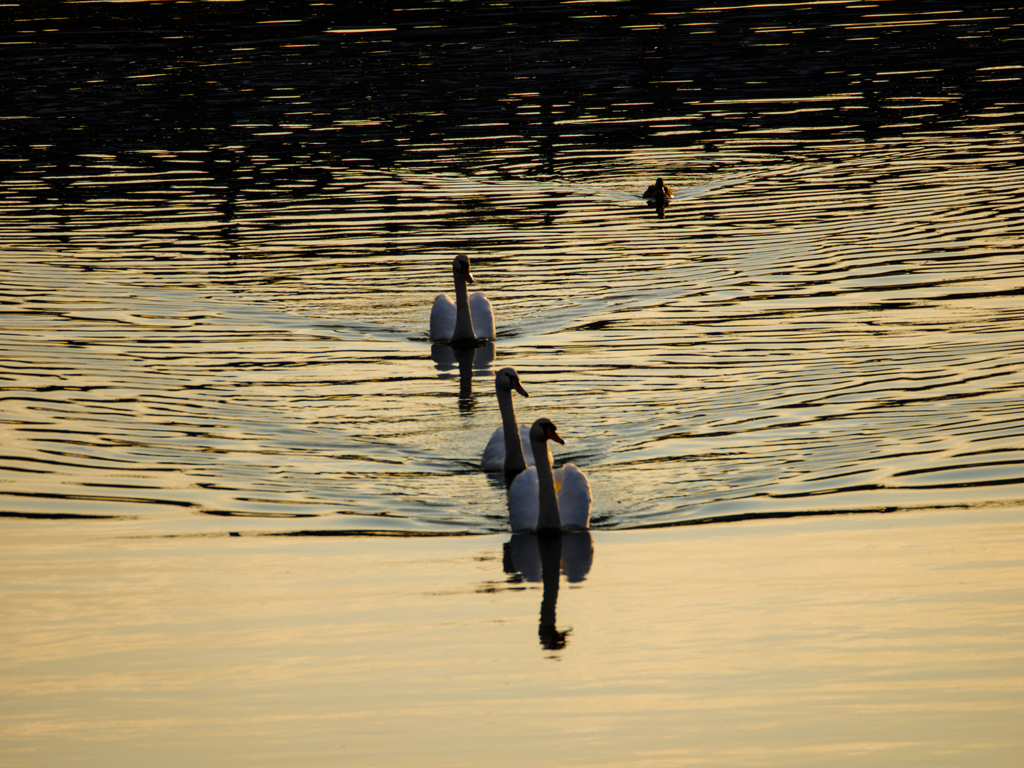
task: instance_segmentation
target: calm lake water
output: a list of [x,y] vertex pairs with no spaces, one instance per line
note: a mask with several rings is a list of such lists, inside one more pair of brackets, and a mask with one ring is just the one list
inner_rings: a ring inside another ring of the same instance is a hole
[[[790,517],[945,511],[981,521],[1020,508],[1024,499],[1024,88],[1024,14],[970,4],[916,3],[913,10],[884,3],[723,6],[682,2],[470,2],[398,8],[284,1],[258,11],[233,3],[8,3],[0,12],[0,283],[1,513],[12,531],[138,537],[242,534],[437,536],[507,534],[505,483],[478,466],[484,446],[499,421],[492,374],[514,365],[531,397],[516,400],[521,424],[548,415],[566,441],[554,458],[581,466],[594,489],[593,527],[605,544],[643,529]],[[498,338],[467,358],[427,340],[428,315],[435,294],[452,291],[450,261],[468,253],[477,283],[494,304]],[[486,566],[500,585],[541,578],[507,556]],[[670,206],[659,212],[640,196],[660,176],[676,191]],[[587,548],[582,576],[598,579],[602,550]]]

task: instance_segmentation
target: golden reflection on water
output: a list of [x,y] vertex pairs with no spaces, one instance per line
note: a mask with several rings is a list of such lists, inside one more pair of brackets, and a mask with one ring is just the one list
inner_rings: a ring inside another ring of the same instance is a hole
[[1,545],[5,765],[100,765],[112,759],[162,766],[216,754],[222,764],[436,766],[551,764],[658,766],[697,762],[708,765],[862,765],[865,758],[890,764],[1014,766],[1023,746],[1019,723],[1024,685],[1024,517],[1019,507],[999,513],[939,514],[753,524],[596,535],[593,567],[583,582],[562,580],[557,609],[563,644],[539,645],[542,587],[503,576],[501,537],[417,540],[216,538],[114,539],[72,530],[11,526]]
[[[281,521],[317,517],[301,528],[496,531],[507,527],[503,492],[475,468],[497,417],[490,377],[495,364],[514,364],[536,392],[520,414],[553,416],[570,429],[559,457],[585,466],[595,488],[595,525],[622,528],[686,522],[709,516],[996,505],[1019,498],[1021,339],[1017,301],[1023,273],[1012,245],[1020,239],[1014,171],[984,153],[970,156],[971,188],[944,138],[871,148],[837,147],[837,165],[754,163],[743,178],[689,188],[673,180],[682,220],[653,221],[637,192],[626,201],[615,196],[647,153],[603,153],[607,167],[624,166],[601,187],[507,180],[474,181],[510,219],[474,218],[456,235],[420,228],[390,242],[347,196],[282,207],[278,243],[300,251],[311,211],[360,235],[359,259],[273,255],[232,259],[214,250],[170,259],[119,252],[6,253],[4,295],[11,312],[2,333],[11,351],[3,389],[9,426],[3,490],[11,514],[134,514],[142,526],[176,509],[198,530],[280,530]],[[480,287],[495,302],[500,337],[466,362],[425,340],[428,303],[451,282],[446,263],[462,247],[473,251]],[[457,210],[465,176],[408,173],[406,214],[415,225],[419,208]],[[532,207],[560,211],[550,223],[528,230]],[[657,152],[655,159],[682,161],[688,155]]]
[[[323,3],[315,15],[208,4],[210,25],[176,37],[173,4],[135,4],[112,25],[62,16],[15,2],[7,8],[21,19],[5,38],[5,183],[0,186],[3,327],[0,582],[0,760],[6,766],[132,764],[467,766],[493,765],[766,766],[897,764],[1018,766],[1022,744],[1022,323],[1019,32],[1012,9],[975,14],[836,3],[639,10],[633,2],[514,7],[470,3],[439,25],[427,23],[443,1],[358,22]],[[582,464],[594,484],[597,528],[686,525],[675,530],[598,532],[583,559],[528,557],[506,535],[414,540],[258,536],[273,533],[481,534],[508,529],[503,485],[479,470],[479,452],[498,420],[488,376],[495,365],[516,364],[534,396],[522,415],[541,409],[566,427],[558,458]],[[436,269],[466,251],[499,311],[499,336],[486,359],[449,360],[425,340],[428,302],[448,286]],[[650,210],[639,194],[658,175],[676,189],[671,208]],[[751,516],[832,515],[827,519],[692,526]]]

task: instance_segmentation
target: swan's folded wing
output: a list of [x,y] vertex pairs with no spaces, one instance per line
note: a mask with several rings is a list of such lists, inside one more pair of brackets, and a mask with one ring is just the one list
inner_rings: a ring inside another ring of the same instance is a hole
[[567,464],[555,471],[556,482],[560,484],[558,495],[559,509],[563,529],[583,529],[589,526],[592,495],[588,480],[581,470],[572,464]]
[[537,473],[535,467],[530,467],[516,476],[508,492],[508,500],[510,524],[513,531],[531,531],[536,530],[539,514],[539,502]]
[[471,295],[469,301],[472,316],[474,332],[478,339],[494,339],[496,335],[492,306],[484,293],[476,292]]
[[456,305],[446,294],[439,294],[434,301],[430,318],[430,340],[448,341],[454,332],[456,316]]
[[499,427],[492,434],[484,450],[481,464],[484,469],[490,471],[498,471],[503,470],[504,466],[505,454],[504,435],[503,428]]

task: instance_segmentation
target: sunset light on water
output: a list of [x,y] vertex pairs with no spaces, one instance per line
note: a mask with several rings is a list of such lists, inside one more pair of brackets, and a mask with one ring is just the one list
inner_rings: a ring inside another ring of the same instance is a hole
[[[379,766],[802,766],[841,765],[1017,766],[1024,751],[1024,572],[1024,351],[1020,24],[1016,12],[876,3],[798,5],[587,2],[497,6],[473,2],[370,9],[288,2],[258,12],[232,2],[202,6],[109,2],[4,8],[0,266],[3,313],[0,601],[3,638],[4,766],[160,764]],[[547,416],[559,426],[554,465],[577,464],[593,492],[590,529],[550,541],[511,533],[506,478],[481,468],[482,450],[500,423],[494,373],[513,366],[530,396],[514,396],[519,425]],[[493,307],[497,338],[467,350],[431,342],[426,329],[435,295],[453,292],[452,260],[463,253]],[[674,191],[660,206],[642,193],[659,177]]]

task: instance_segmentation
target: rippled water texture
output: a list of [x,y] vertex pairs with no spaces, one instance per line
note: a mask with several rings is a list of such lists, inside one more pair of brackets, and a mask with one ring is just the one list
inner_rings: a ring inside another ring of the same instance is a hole
[[[277,16],[247,17],[235,5],[85,4],[58,18],[25,3],[4,8],[0,258],[2,307],[0,510],[4,515],[118,517],[142,531],[464,533],[508,530],[503,482],[478,468],[482,449],[499,420],[491,379],[497,367],[516,366],[531,397],[516,401],[521,423],[549,415],[567,442],[555,459],[579,464],[591,479],[595,528],[632,528],[767,516],[1019,505],[1024,483],[1024,347],[1020,20],[1012,14],[921,3],[911,15],[881,4],[709,8],[686,3],[573,2],[529,7],[436,3],[357,17],[331,5],[275,4]],[[464,251],[495,308],[499,338],[470,361],[431,346],[426,333],[430,302],[451,287],[450,260]],[[677,193],[662,215],[639,196],[658,175]]]

